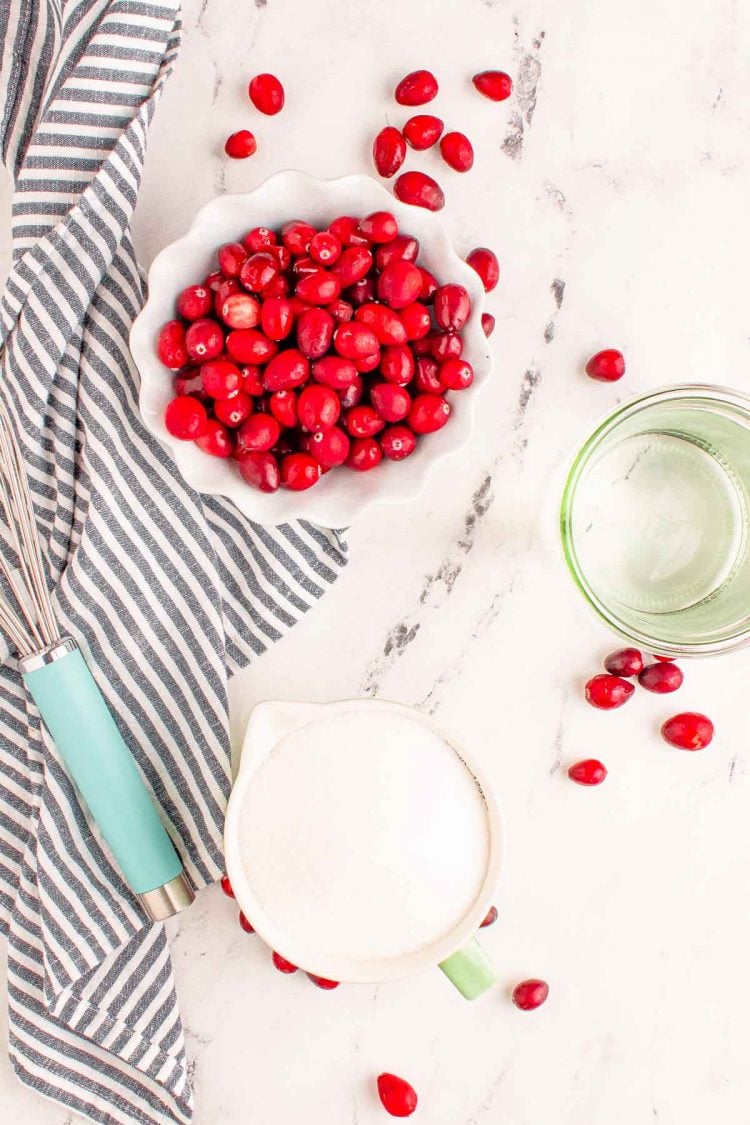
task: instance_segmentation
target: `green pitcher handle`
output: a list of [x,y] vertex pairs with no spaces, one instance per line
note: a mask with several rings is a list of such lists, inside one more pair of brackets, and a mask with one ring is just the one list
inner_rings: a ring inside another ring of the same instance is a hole
[[441,963],[439,967],[465,999],[472,1000],[486,992],[498,979],[497,971],[487,954],[476,938],[471,938],[468,943]]

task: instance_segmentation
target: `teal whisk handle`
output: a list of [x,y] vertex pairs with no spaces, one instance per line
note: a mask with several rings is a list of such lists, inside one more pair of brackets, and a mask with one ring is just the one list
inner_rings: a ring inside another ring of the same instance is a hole
[[178,856],[132,756],[122,738],[99,689],[74,640],[66,637],[49,649],[19,661],[24,682],[56,744],[69,773],[89,809],[128,884],[153,920],[162,920],[190,904],[194,896]]

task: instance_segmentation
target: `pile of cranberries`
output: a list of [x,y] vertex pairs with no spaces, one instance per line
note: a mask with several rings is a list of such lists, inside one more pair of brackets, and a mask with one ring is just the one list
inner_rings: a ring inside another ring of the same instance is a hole
[[381,210],[360,219],[342,215],[320,231],[303,220],[291,220],[277,232],[260,226],[218,249],[218,269],[202,281],[183,290],[176,300],[177,317],[162,326],[156,348],[162,363],[174,373],[174,395],[164,411],[165,427],[174,438],[195,442],[207,455],[234,459],[245,482],[264,492],[308,489],[333,468],[370,472],[383,460],[402,461],[414,452],[422,438],[444,427],[451,417],[451,396],[472,386],[474,371],[463,355],[462,330],[471,312],[468,292],[461,284],[439,284],[431,273],[417,264],[419,241],[400,230],[393,214]]

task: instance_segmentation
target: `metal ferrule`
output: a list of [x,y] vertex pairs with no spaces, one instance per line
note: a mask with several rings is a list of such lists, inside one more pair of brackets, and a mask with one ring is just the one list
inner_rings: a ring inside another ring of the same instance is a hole
[[38,670],[74,652],[78,649],[77,643],[71,637],[65,636],[53,645],[24,657],[19,658],[18,665],[22,675]]
[[152,890],[142,893],[137,896],[151,921],[156,922],[163,921],[191,905],[195,898],[195,892],[184,872],[167,883]]

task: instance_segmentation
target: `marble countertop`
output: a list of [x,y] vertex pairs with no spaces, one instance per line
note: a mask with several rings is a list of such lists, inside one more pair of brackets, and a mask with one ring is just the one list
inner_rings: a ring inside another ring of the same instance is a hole
[[[711,749],[691,756],[665,747],[656,732],[671,703],[644,693],[619,713],[596,713],[583,702],[582,685],[615,643],[578,599],[554,551],[552,527],[557,471],[587,427],[622,398],[669,382],[709,380],[750,390],[747,273],[750,244],[748,55],[750,12],[732,0],[634,0],[626,6],[545,0],[410,0],[317,0],[186,0],[183,52],[155,121],[135,230],[143,261],[184,230],[196,209],[217,192],[247,190],[273,170],[295,166],[323,176],[368,170],[373,133],[404,116],[388,95],[397,78],[419,65],[435,69],[442,85],[435,111],[475,141],[476,167],[467,177],[439,168],[448,201],[442,217],[460,253],[482,243],[499,252],[503,280],[487,304],[497,318],[494,373],[473,444],[439,468],[418,503],[369,511],[350,532],[351,564],[339,583],[296,629],[231,685],[236,738],[253,703],[265,697],[331,699],[369,693],[415,705],[455,727],[494,782],[506,819],[509,851],[498,899],[499,920],[483,937],[501,967],[501,987],[474,1005],[463,1003],[436,972],[379,987],[349,986],[327,994],[273,971],[267,950],[239,930],[232,905],[213,887],[171,929],[176,973],[195,1076],[197,1125],[374,1125],[385,1120],[370,1079],[384,1069],[408,1076],[419,1091],[424,1125],[745,1125],[750,1099],[750,818],[748,683],[750,652],[688,665],[679,708],[706,710],[718,726]],[[16,1084],[3,1046],[0,1050],[0,1105],[9,1124],[72,1125],[74,1118]],[[288,106],[278,119],[260,119],[245,98],[246,79],[262,69],[277,72],[287,84]],[[607,344],[623,348],[629,372],[619,385],[594,384],[581,373],[587,355]],[[472,72],[495,66],[513,73],[517,93],[501,106],[479,99],[467,81]],[[509,1001],[509,988],[526,975],[550,981],[550,1000],[536,1013],[519,1013]],[[567,781],[565,765],[586,755],[602,757],[610,771],[604,787],[587,791]],[[260,147],[253,160],[228,165],[220,150],[228,131],[253,127]],[[418,165],[436,170],[439,158],[427,153]]]

